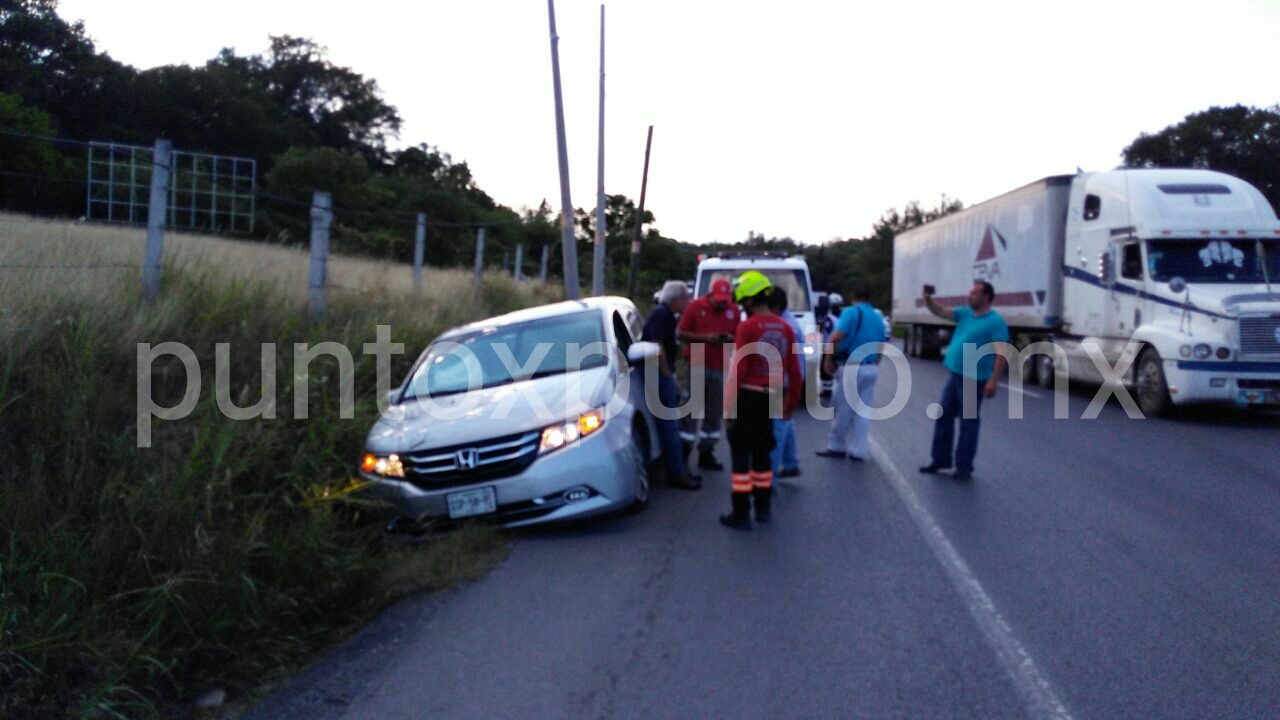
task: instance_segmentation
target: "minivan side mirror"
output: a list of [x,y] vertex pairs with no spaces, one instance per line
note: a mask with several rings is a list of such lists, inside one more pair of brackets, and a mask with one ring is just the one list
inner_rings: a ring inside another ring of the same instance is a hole
[[660,353],[660,347],[657,343],[644,341],[639,341],[633,343],[627,350],[626,355],[628,363],[632,365],[638,365],[643,363],[652,357],[657,357]]

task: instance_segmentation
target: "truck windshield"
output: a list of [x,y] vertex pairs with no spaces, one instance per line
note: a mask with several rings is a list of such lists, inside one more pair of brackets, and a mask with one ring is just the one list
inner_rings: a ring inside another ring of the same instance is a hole
[[[1221,238],[1205,240],[1168,240],[1148,241],[1148,260],[1152,280],[1166,282],[1179,276],[1189,283],[1217,283],[1250,284],[1264,282],[1263,256],[1257,240],[1241,238]],[[1268,271],[1275,279],[1277,266],[1274,256],[1280,249],[1280,243],[1267,242]]]
[[809,292],[808,275],[804,270],[794,269],[764,269],[745,266],[737,269],[723,269],[702,273],[696,293],[699,297],[710,292],[710,287],[713,281],[720,278],[726,278],[731,282],[744,272],[755,269],[763,273],[774,285],[783,289],[787,295],[787,307],[794,313],[811,311]]
[[1276,283],[1280,282],[1280,240],[1272,241],[1260,241],[1263,250],[1267,270],[1268,278],[1271,283]]
[[[488,329],[434,344],[419,365],[403,399],[454,394],[511,383],[516,380],[511,369],[522,368],[532,379],[607,365],[608,358],[600,352],[604,336],[599,312],[589,311]],[[593,343],[597,354],[581,357]],[[576,358],[569,347],[576,343],[578,349]],[[539,358],[531,370],[530,361]]]

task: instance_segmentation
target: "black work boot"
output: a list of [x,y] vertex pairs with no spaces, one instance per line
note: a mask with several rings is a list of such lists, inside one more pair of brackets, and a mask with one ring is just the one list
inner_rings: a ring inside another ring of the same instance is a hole
[[722,471],[724,467],[715,457],[713,451],[709,450],[700,451],[697,465],[700,469],[704,469],[716,471]]
[[773,487],[766,488],[756,488],[753,490],[755,513],[755,520],[762,523],[768,523],[771,519],[771,502]]
[[734,492],[732,496],[732,513],[720,516],[721,524],[733,528],[743,530],[751,530],[750,508],[751,502],[751,494],[744,492]]

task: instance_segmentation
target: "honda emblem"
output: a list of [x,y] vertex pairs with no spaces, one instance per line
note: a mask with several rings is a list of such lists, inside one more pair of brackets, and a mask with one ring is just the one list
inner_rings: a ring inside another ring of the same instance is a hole
[[468,449],[460,450],[455,453],[455,464],[457,469],[462,470],[470,470],[475,468],[478,462],[478,451],[473,447]]

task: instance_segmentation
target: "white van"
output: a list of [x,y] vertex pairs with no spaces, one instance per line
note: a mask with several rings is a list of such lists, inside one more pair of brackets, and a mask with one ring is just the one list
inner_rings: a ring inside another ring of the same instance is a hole
[[797,339],[804,343],[805,373],[807,378],[815,371],[820,360],[819,347],[821,339],[817,330],[813,305],[814,295],[807,263],[803,257],[774,255],[764,252],[753,253],[727,253],[703,259],[698,266],[694,296],[700,297],[709,293],[713,281],[722,277],[732,281],[744,272],[755,270],[764,274],[773,284],[786,292],[789,310],[795,314],[803,331],[803,337]]

